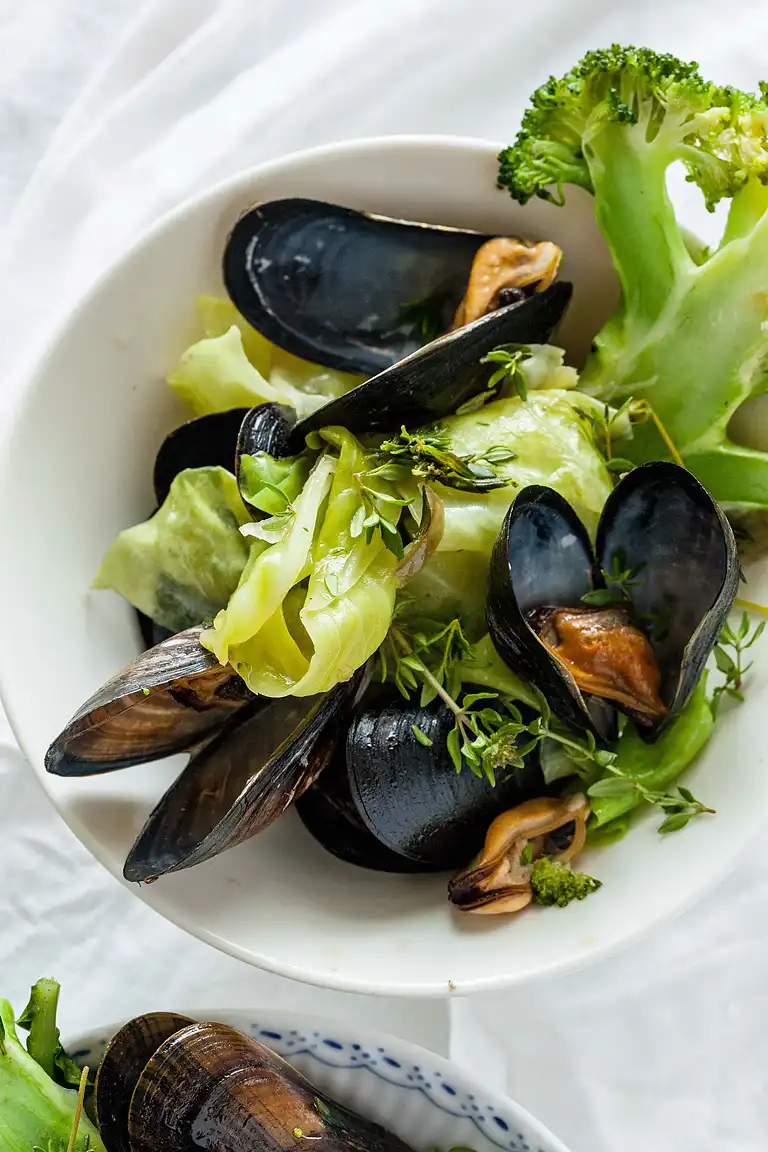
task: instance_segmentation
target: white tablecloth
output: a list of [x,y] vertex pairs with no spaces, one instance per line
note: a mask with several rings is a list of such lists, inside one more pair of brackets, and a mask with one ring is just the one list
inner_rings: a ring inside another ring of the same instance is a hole
[[[355,135],[427,131],[511,138],[526,97],[547,71],[563,71],[583,50],[615,40],[642,42],[700,60],[708,76],[750,87],[768,70],[768,10],[757,0],[728,5],[719,0],[542,0],[530,5],[497,0],[153,0],[137,13],[131,0],[0,0],[0,367],[6,396],[26,360],[35,357],[46,331],[96,273],[162,212],[216,179],[288,150]],[[54,973],[64,984],[62,1022],[69,1032],[153,1006],[287,1005],[362,1018],[452,1054],[508,1090],[579,1152],[764,1152],[768,1144],[766,1073],[768,1066],[768,849],[761,847],[702,905],[622,955],[585,972],[506,995],[442,1005],[369,1000],[295,986],[216,954],[159,919],[100,869],[54,815],[0,718],[0,992],[21,1004],[32,979]]]

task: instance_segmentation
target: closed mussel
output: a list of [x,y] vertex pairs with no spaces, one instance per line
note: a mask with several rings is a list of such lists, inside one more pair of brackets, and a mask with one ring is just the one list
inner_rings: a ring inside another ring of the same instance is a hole
[[124,863],[124,877],[131,881],[145,881],[201,863],[246,840],[272,823],[318,776],[331,760],[337,742],[345,730],[345,720],[369,674],[364,666],[347,682],[318,697],[260,698],[192,758],[152,812]]
[[130,1021],[117,1032],[108,1045],[99,1067],[94,1088],[94,1102],[100,1135],[109,1152],[131,1152],[128,1136],[128,1116],[132,1095],[149,1060],[163,1043],[176,1033],[193,1022],[190,1018],[175,1013],[157,1012],[140,1016]]
[[612,714],[616,708],[632,717],[645,737],[653,741],[689,699],[735,598],[740,573],[735,542],[729,523],[707,492],[685,468],[659,461],[633,470],[619,483],[607,501],[599,523],[594,554],[586,531],[569,505],[551,489],[536,486],[522,490],[506,517],[493,551],[487,601],[487,618],[494,645],[508,664],[545,693],[555,713],[568,725],[590,729],[603,738],[613,734]]
[[325,1152],[409,1152],[405,1144],[389,1132],[329,1099],[279,1056],[255,1040],[221,1023],[192,1024],[169,1038],[151,1057],[134,1091],[128,1119],[128,1130],[132,1152],[187,1152],[194,1147],[210,1152],[258,1152],[293,1149],[304,1138]]
[[[528,797],[540,795],[546,790],[535,753],[522,768],[498,768],[495,786],[484,776],[476,776],[466,767],[458,774],[447,749],[447,738],[456,718],[439,700],[423,708],[394,695],[358,711],[349,729],[346,744],[346,781],[338,778],[338,769],[327,779],[321,778],[298,806],[305,824],[332,853],[352,862],[381,870],[445,870],[460,866],[477,851],[494,816]],[[390,866],[391,857],[399,858],[408,865]],[[387,850],[385,856],[375,850],[375,843]],[[368,831],[368,837],[361,835],[361,825]],[[323,823],[330,810],[333,817]]]
[[232,667],[220,665],[200,644],[201,626],[174,635],[144,653],[99,689],[80,709],[51,744],[45,756],[46,770],[60,776],[82,776],[101,773],[168,756],[194,747],[223,727],[245,706],[255,699]]

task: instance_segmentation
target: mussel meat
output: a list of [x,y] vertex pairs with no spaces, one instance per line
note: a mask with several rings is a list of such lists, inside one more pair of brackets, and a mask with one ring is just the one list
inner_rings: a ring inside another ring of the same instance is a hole
[[687,470],[671,463],[657,462],[634,469],[617,485],[606,503],[598,526],[594,556],[587,532],[572,509],[554,490],[534,485],[521,491],[507,514],[492,555],[487,601],[487,618],[492,639],[503,660],[546,694],[557,716],[565,723],[610,737],[615,708],[631,716],[646,739],[654,740],[689,699],[735,598],[740,573],[735,542],[729,522],[706,491]]
[[164,757],[193,747],[227,724],[244,706],[256,699],[232,667],[220,665],[200,644],[201,626],[174,635],[150,649],[101,687],[80,709],[51,744],[45,758],[46,771],[63,776],[82,776],[101,773]]
[[351,679],[319,697],[259,698],[189,760],[181,774],[156,805],[130,851],[123,870],[126,880],[140,882],[197,865],[252,837],[277,819],[304,790],[309,787],[330,761],[343,729],[343,721],[366,683],[370,670],[364,666]]
[[477,857],[449,883],[449,899],[459,910],[485,914],[517,913],[533,900],[531,877],[534,863],[539,856],[546,855],[554,862],[565,863],[576,857],[585,845],[589,805],[582,793],[563,798],[542,798],[530,799],[499,815],[489,827],[483,847]]
[[[383,703],[381,699],[361,708],[353,720],[346,738],[346,780],[340,779],[338,765],[330,777],[324,775],[296,806],[306,826],[333,853],[365,867],[387,868],[393,854],[423,871],[457,868],[478,850],[490,821],[500,812],[528,797],[542,795],[546,790],[535,752],[520,769],[498,766],[496,786],[466,768],[458,774],[447,750],[447,738],[456,718],[439,700],[425,707],[417,707],[392,693]],[[374,850],[369,838],[360,838],[360,823],[388,854],[383,857]],[[331,821],[323,823],[330,810]]]
[[470,231],[391,219],[316,200],[284,199],[260,204],[241,217],[231,233],[224,253],[223,274],[229,296],[242,315],[274,344],[298,356],[336,370],[372,376],[411,355],[434,336],[451,328],[469,280],[473,285],[470,319],[480,314],[475,297],[482,295],[486,311],[495,305],[499,292],[509,285],[548,287],[557,269],[559,249],[550,244],[545,255],[536,245],[532,257],[523,242],[501,239],[517,249],[516,256],[483,247],[496,239]]
[[[96,1088],[98,1112],[109,1116],[110,1152],[189,1152],[193,1147],[211,1152],[259,1152],[294,1148],[298,1140],[309,1139],[326,1152],[410,1152],[406,1145],[391,1133],[326,1097],[282,1058],[254,1039],[224,1024],[212,1022],[182,1024],[148,1051],[145,1020],[128,1024],[110,1046],[104,1059],[110,1074],[106,1082],[100,1070]],[[121,1082],[121,1065],[126,1074]]]

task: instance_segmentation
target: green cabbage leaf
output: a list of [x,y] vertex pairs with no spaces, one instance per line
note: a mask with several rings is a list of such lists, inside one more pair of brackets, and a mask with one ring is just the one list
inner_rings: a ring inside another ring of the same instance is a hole
[[251,522],[233,475],[220,466],[186,470],[175,478],[165,502],[149,520],[122,531],[104,556],[92,587],[115,591],[159,624],[175,632],[211,618],[225,605],[236,588],[254,546],[239,532],[240,526]]

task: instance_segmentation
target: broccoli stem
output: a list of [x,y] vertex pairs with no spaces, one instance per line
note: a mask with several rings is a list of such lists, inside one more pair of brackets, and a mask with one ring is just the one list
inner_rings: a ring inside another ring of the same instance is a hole
[[[661,143],[648,144],[645,139],[646,125],[640,123],[631,128],[624,124],[602,124],[583,148],[594,186],[596,218],[611,252],[622,289],[625,315],[631,318],[639,337],[665,311],[681,275],[694,267],[677,223],[666,185],[666,172],[673,157]],[[628,331],[625,336],[631,341],[635,333]]]
[[[752,229],[749,239],[734,239],[698,268],[691,261],[687,274],[678,274],[677,286],[652,328],[644,336],[638,332],[634,360],[632,333],[627,333],[628,341],[620,367],[605,357],[593,360],[583,375],[586,388],[604,397],[637,395],[648,401],[666,426],[674,429],[676,446],[695,473],[697,464],[687,457],[720,449],[726,439],[727,424],[737,407],[751,395],[767,390],[768,382],[765,371],[767,337],[762,326],[768,315],[768,213]],[[730,466],[747,479],[758,458],[735,456]],[[744,200],[744,209],[754,212],[754,199],[749,206]],[[638,437],[638,449],[643,452],[643,436]],[[719,488],[713,494],[723,500]],[[741,226],[734,216],[734,229]]]
[[55,981],[41,978],[32,988],[29,1003],[17,1021],[20,1026],[29,1029],[27,1044],[27,1052],[51,1079],[55,1079],[55,1058],[60,1046],[60,1038],[56,1022],[60,985]]

